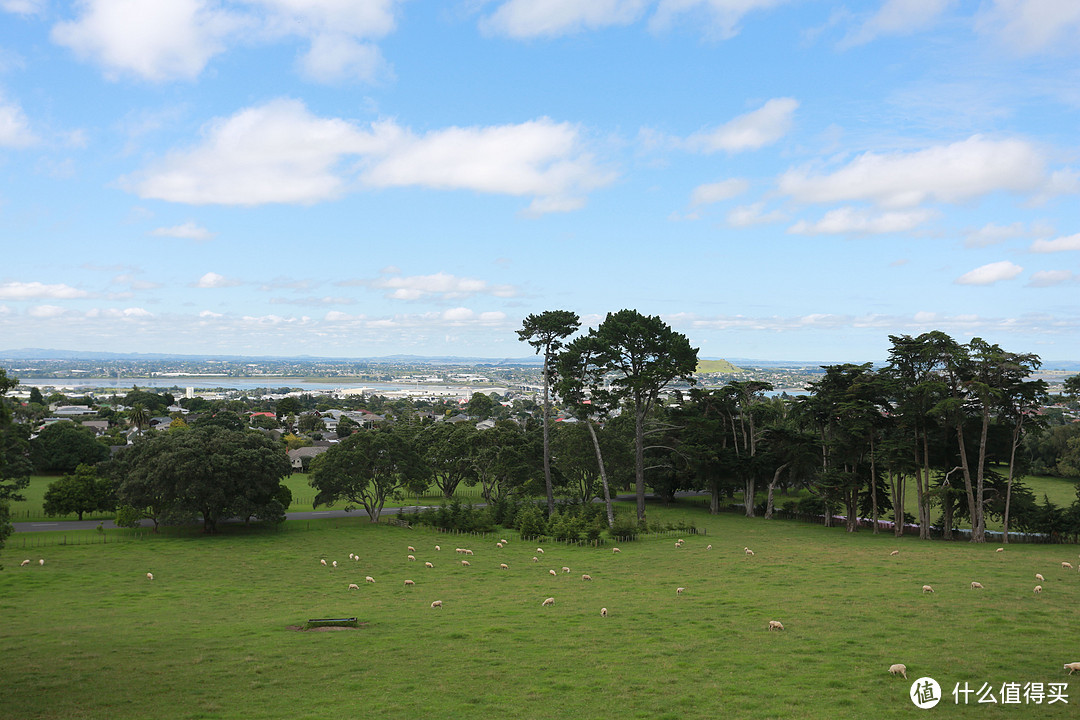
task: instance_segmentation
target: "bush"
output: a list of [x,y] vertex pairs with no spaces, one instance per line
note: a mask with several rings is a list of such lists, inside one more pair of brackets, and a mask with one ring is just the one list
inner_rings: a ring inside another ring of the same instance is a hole
[[534,537],[546,534],[547,530],[547,522],[542,511],[536,505],[527,505],[519,510],[514,520],[514,526],[523,537]]
[[142,510],[137,509],[130,505],[124,505],[117,507],[115,521],[116,526],[126,528],[134,528],[139,526],[141,520],[145,516]]
[[615,517],[614,523],[610,533],[612,537],[621,538],[625,538],[628,540],[634,540],[639,531],[638,524],[634,518],[626,516],[621,516],[617,514]]

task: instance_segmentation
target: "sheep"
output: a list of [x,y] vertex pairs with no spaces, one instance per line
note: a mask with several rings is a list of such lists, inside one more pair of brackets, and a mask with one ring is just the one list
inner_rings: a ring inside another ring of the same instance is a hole
[[621,552],[619,548],[617,547],[613,547],[612,550],[613,554],[617,554]]
[[415,548],[411,545],[407,548],[410,553],[414,553],[415,552]]
[[934,592],[933,588],[929,585],[926,585],[922,586],[922,592],[925,593],[929,592],[930,593],[934,593]]
[[462,566],[467,567],[471,566],[470,565],[470,562],[466,560],[462,560],[461,562]]
[[890,552],[890,556],[895,556],[899,554],[899,550],[894,550]]
[[406,579],[405,581],[404,579],[404,586],[414,586],[415,582],[414,581],[410,579]]
[[1004,552],[1004,548],[1003,547],[1000,547],[996,548],[995,552],[1000,553],[1000,552]]
[[1036,579],[1040,581],[1044,581],[1045,579],[1042,574],[1037,573],[1035,576]]
[[583,574],[581,577],[582,582],[583,581],[591,581],[592,577],[591,576],[587,574]]
[[606,607],[602,607],[600,611],[600,613],[601,617],[605,617],[606,618],[608,614],[608,611]]
[[685,588],[683,587],[677,587],[676,591],[677,595],[681,595],[685,590]]
[[508,565],[504,563],[500,564],[500,569],[508,569]]
[[557,576],[557,574],[555,570],[550,568],[549,573],[552,576]]
[[474,553],[471,549],[467,549],[463,552],[467,555],[470,556],[474,555]]
[[744,547],[744,551],[747,556],[753,556],[754,552],[750,549],[748,547]]
[[151,572],[147,572],[146,575],[147,579],[152,581],[154,578],[153,574]]
[[1034,595],[1035,594],[1041,594],[1042,590],[1042,586],[1040,585],[1036,585],[1033,590]]
[[544,554],[544,550],[541,548],[537,548],[536,552],[539,554]]
[[550,598],[546,598],[542,603],[542,606],[553,606],[555,603],[555,599],[552,597],[548,597]]
[[975,581],[971,581],[971,589],[984,589],[983,585],[979,582]]
[[561,568],[564,573],[570,573],[570,568],[565,566],[564,566]]
[[332,566],[335,568],[339,567],[338,566],[338,562],[335,560],[336,561],[332,561]]
[[371,583],[375,583],[375,582],[374,578],[370,576],[366,576],[365,579],[366,582]]
[[327,566],[327,563],[325,559],[321,559],[320,562],[322,566]]
[[500,541],[503,545],[507,545],[509,544],[508,540],[504,539],[501,539]]
[[30,559],[26,559],[20,563],[20,566],[26,566],[30,564],[31,562],[31,560]]
[[779,621],[774,620],[770,620],[768,624],[768,628],[771,632],[771,630],[779,630],[781,631],[785,629],[783,624]]
[[359,585],[354,583],[350,583],[348,586],[347,590],[360,590]]
[[1068,663],[1063,666],[1063,669],[1068,669],[1071,676],[1076,670],[1080,670],[1080,662],[1071,662],[1073,663]]
[[532,560],[534,563],[538,562],[538,557],[534,556],[533,555]]
[[713,545],[709,544],[706,549],[709,550],[711,550]]
[[900,673],[905,680],[906,678],[906,665],[899,663],[890,665],[889,672],[894,675]]
[[674,547],[677,549],[681,547],[682,546],[680,542],[676,541],[678,542],[675,542]]
[[43,566],[45,564],[45,560],[43,559],[39,559],[39,566]]
[[497,541],[496,546],[498,549],[502,549],[503,547],[503,543]]
[[406,558],[410,561],[415,561],[416,559],[414,555],[410,554]]
[[676,541],[680,544],[682,544],[685,542],[684,539],[681,538]]
[[443,604],[441,600],[436,600],[431,603],[431,608],[442,608]]
[[1071,570],[1074,567],[1071,563],[1064,561],[1061,564],[1062,568]]
[[435,566],[430,562],[425,562],[425,567],[429,568],[433,568]]
[[441,551],[441,547],[439,545],[435,545],[434,547],[435,551]]
[[349,559],[352,560],[354,559],[354,554],[352,553],[349,554]]
[[456,552],[460,554],[464,553],[464,549],[459,547],[460,548],[456,548],[455,551]]
[[354,560],[358,562],[359,562],[360,558],[361,557],[357,554],[354,555]]

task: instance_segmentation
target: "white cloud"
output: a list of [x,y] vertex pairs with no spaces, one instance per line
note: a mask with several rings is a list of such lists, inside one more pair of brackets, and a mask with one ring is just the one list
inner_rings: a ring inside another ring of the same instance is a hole
[[681,16],[690,15],[704,18],[699,27],[706,28],[707,33],[725,40],[738,34],[740,21],[752,11],[769,9],[787,3],[789,0],[659,0],[656,12],[650,21],[650,26],[655,30],[662,30],[667,28]]
[[863,210],[850,207],[841,207],[827,212],[819,221],[812,223],[802,220],[788,228],[788,233],[813,235],[824,234],[879,234],[910,231],[933,217],[935,213],[925,210],[894,211],[874,214]]
[[734,178],[714,183],[700,185],[693,190],[691,196],[691,206],[695,207],[714,203],[730,199],[744,193],[749,187],[749,183],[743,179]]
[[911,207],[930,200],[951,203],[961,202],[997,191],[1024,192],[1038,190],[1046,183],[1045,162],[1042,154],[1030,143],[1020,140],[992,140],[976,135],[966,140],[912,152],[864,153],[834,172],[814,174],[809,168],[790,169],[780,177],[778,183],[780,191],[801,202],[826,203],[849,201],[871,201],[886,207],[900,208]]
[[23,15],[36,15],[43,14],[46,8],[47,0],[2,0],[0,3],[0,8],[11,13]]
[[205,288],[220,288],[233,287],[241,284],[240,281],[234,280],[213,272],[206,272],[192,287]]
[[955,4],[956,0],[886,0],[875,13],[841,44],[847,46],[863,44],[883,35],[903,35],[924,29],[932,24],[946,9]]
[[66,311],[64,308],[53,305],[40,305],[31,307],[27,310],[27,314],[31,317],[39,319],[47,319],[57,317],[63,315]]
[[52,41],[69,48],[82,58],[99,63],[113,76],[130,73],[154,82],[176,79],[191,80],[198,76],[211,58],[224,51],[226,38],[245,22],[237,15],[218,9],[217,5],[203,0],[82,0],[76,4],[79,14],[77,20],[56,23],[52,31]]
[[208,241],[216,237],[216,233],[211,232],[205,228],[198,225],[193,221],[188,221],[180,225],[168,227],[162,227],[154,229],[150,234],[154,236],[163,237],[169,237],[183,239],[188,239],[200,242]]
[[494,285],[482,280],[457,276],[441,272],[432,275],[416,276],[402,276],[386,273],[381,277],[374,280],[340,284],[360,284],[388,290],[387,297],[400,300],[417,300],[430,296],[437,296],[443,299],[462,299],[480,294],[491,295],[502,298],[510,298],[518,295],[519,291],[511,285]]
[[1016,222],[1006,226],[989,223],[978,229],[967,232],[964,243],[965,247],[974,248],[995,245],[1010,239],[1027,235],[1029,232],[1023,222]]
[[29,122],[20,105],[14,102],[6,100],[0,95],[0,147],[19,148],[30,147],[38,142],[37,136],[31,131]]
[[1034,241],[1029,250],[1036,253],[1047,253],[1073,251],[1080,250],[1080,234],[1060,237],[1048,240],[1042,239]]
[[14,282],[0,283],[0,299],[7,300],[52,299],[73,299],[90,297],[89,293],[65,284],[54,284],[48,285],[38,282]]
[[492,14],[481,21],[481,28],[486,32],[518,38],[560,35],[615,25],[628,25],[640,19],[651,0],[557,0],[506,0]]
[[1077,278],[1073,272],[1066,270],[1052,270],[1050,271],[1040,271],[1033,273],[1027,286],[1036,288],[1049,287],[1074,282]]
[[717,129],[696,133],[686,139],[685,144],[690,149],[708,153],[720,151],[732,153],[758,149],[776,142],[790,131],[792,124],[792,115],[800,104],[792,98],[775,98],[766,102],[761,108],[737,117]]
[[[195,204],[257,205],[267,203],[313,203],[340,197],[351,181],[373,188],[418,186],[439,189],[465,189],[488,193],[534,197],[538,212],[575,209],[584,202],[582,194],[613,181],[613,174],[599,170],[583,146],[577,127],[545,118],[514,125],[442,129],[419,136],[391,121],[382,121],[363,128],[344,120],[316,118],[298,100],[280,99],[208,123],[201,146],[171,153],[164,160],[138,174],[120,179],[122,185],[143,197]],[[355,171],[342,166],[350,158]]]
[[1023,53],[1032,53],[1058,46],[1075,51],[1077,36],[1080,32],[1080,4],[1073,0],[993,0],[981,12],[977,19],[977,29],[999,36],[1003,42]]
[[386,64],[378,48],[371,43],[360,43],[348,35],[327,33],[314,37],[308,52],[300,58],[299,62],[302,73],[309,79],[319,82],[340,82],[350,80],[357,80],[370,83],[377,79],[386,68]]
[[733,209],[727,216],[727,223],[734,227],[748,227],[754,225],[780,222],[786,220],[787,216],[780,210],[765,212],[765,202],[759,202],[748,205],[740,206]]
[[984,265],[969,272],[956,279],[954,283],[964,285],[991,285],[1001,281],[1013,279],[1022,272],[1023,268],[1009,261],[1001,261]]
[[138,290],[140,291],[154,289],[161,287],[159,283],[148,281],[138,279],[134,273],[123,273],[113,277],[111,281],[115,284],[128,286],[132,290]]

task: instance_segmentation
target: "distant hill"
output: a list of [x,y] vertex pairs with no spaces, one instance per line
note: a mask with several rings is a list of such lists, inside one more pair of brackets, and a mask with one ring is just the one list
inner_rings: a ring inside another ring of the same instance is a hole
[[697,371],[699,373],[735,373],[742,372],[741,369],[726,360],[699,360]]

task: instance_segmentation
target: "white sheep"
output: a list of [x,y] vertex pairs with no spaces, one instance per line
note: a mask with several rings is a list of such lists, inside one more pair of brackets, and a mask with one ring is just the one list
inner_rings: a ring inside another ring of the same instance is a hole
[[437,551],[441,551],[441,547],[439,545],[435,545],[434,548]]
[[501,539],[500,542],[504,545],[509,545],[508,540],[504,539]]
[[497,548],[502,549],[503,547],[503,543],[499,542],[497,542],[496,545]]
[[39,559],[39,566],[43,566],[45,564],[45,560],[43,559]]
[[504,563],[500,564],[500,569],[508,569],[508,565]]
[[1068,669],[1071,676],[1076,670],[1080,670],[1080,662],[1071,662],[1073,663],[1068,663],[1063,666],[1063,669]]
[[462,560],[461,562],[462,566],[466,567],[470,566],[470,562],[466,560]]
[[1064,560],[1061,564],[1062,568],[1071,570],[1074,566],[1072,564]]
[[151,572],[147,572],[146,575],[147,579],[152,581],[154,578],[153,574]]
[[677,587],[676,591],[677,595],[681,595],[685,590],[685,588],[683,587]]
[[360,590],[359,585],[354,583],[350,583],[348,586],[347,590]]
[[929,585],[926,585],[922,586],[922,592],[925,593],[929,592],[930,593],[934,593],[934,592],[933,588]]
[[894,550],[890,552],[890,556],[895,556],[899,554],[899,550]]
[[994,551],[999,553],[1001,552],[1004,552],[1005,549],[1003,547],[999,547]]
[[682,544],[685,542],[684,539],[681,538],[676,541],[677,542],[680,544]]
[[349,559],[352,560],[354,559],[354,554],[352,553],[349,554]]
[[31,562],[31,560],[30,559],[26,559],[20,563],[20,566],[26,566],[30,564]]
[[1045,579],[1042,574],[1037,573],[1035,576],[1036,579],[1040,581],[1044,581]]
[[602,617],[607,617],[608,615],[608,611],[606,607],[602,607],[600,611],[601,618]]
[[410,561],[415,561],[416,559],[414,555],[410,554],[406,558]]
[[466,549],[465,552],[466,555],[470,556],[474,555],[474,552],[470,549]]
[[556,576],[557,574],[555,570],[550,568],[549,573],[552,576]]
[[537,548],[536,552],[540,554],[544,554],[544,550],[541,548]]
[[464,553],[464,548],[459,548],[461,547],[457,548],[454,551],[460,554]]
[[325,559],[321,559],[320,561],[321,565],[326,566],[327,566],[327,563]]
[[371,583],[375,583],[375,582],[374,578],[370,576],[366,576],[365,578],[366,582]]
[[984,589],[983,585],[979,582],[975,581],[971,581],[971,589]]
[[744,551],[747,556],[752,556],[754,555],[754,551],[753,551],[747,547],[744,547]]
[[431,608],[442,608],[443,604],[441,600],[436,600],[431,603]]
[[552,597],[548,597],[550,598],[546,598],[542,603],[542,606],[553,606],[555,603],[555,599]]
[[713,545],[709,544],[706,549],[709,550],[711,550]]
[[583,574],[581,577],[582,582],[583,581],[590,581],[592,580],[591,576],[587,574]]
[[570,568],[565,566],[564,566],[561,568],[564,573],[570,573]]
[[414,586],[415,582],[414,581],[410,579],[406,579],[405,581],[404,579],[404,586]]
[[1041,594],[1042,590],[1042,586],[1040,585],[1036,585],[1033,590],[1034,595],[1035,594]]
[[411,545],[407,548],[410,553],[414,553],[415,552],[415,548]]
[[617,547],[613,547],[612,550],[613,554],[616,554],[621,552],[619,548]]
[[335,568],[339,567],[338,566],[338,562],[335,560],[336,561],[332,561],[332,566]]
[[779,621],[774,620],[770,620],[768,624],[768,628],[771,632],[771,630],[781,630],[781,631],[785,629],[783,624]]
[[535,563],[539,561],[538,557],[534,556],[533,555],[532,560]]
[[901,674],[904,679],[906,679],[906,665],[899,663],[890,666],[889,671],[893,675],[897,674]]
[[433,568],[435,566],[430,562],[425,562],[425,567],[429,568]]

